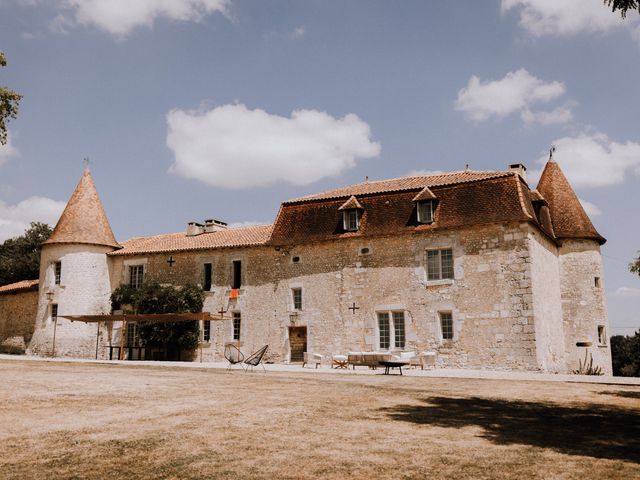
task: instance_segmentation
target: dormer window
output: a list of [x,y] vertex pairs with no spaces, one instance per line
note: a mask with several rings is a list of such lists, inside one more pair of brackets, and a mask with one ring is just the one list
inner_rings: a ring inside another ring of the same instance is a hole
[[431,199],[426,201],[417,201],[417,218],[418,222],[424,224],[428,224],[433,223],[434,219],[434,203]]
[[357,231],[359,227],[358,209],[353,209],[343,211],[343,222],[345,231]]
[[437,198],[428,187],[423,187],[425,188],[412,199],[416,203],[417,217],[418,224],[430,224],[434,222],[434,215],[436,206]]
[[345,231],[350,232],[358,231],[360,226],[361,211],[365,209],[362,206],[355,197],[356,196],[351,196],[339,209],[343,214],[343,227]]

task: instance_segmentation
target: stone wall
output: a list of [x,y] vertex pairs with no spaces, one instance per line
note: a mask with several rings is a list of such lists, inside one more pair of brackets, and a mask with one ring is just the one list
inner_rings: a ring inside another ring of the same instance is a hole
[[24,353],[26,345],[29,343],[33,334],[38,302],[38,291],[37,290],[22,291],[0,294],[0,353]]
[[538,364],[542,371],[565,373],[566,368],[562,311],[560,288],[560,277],[557,245],[536,229],[530,226],[529,235],[529,249],[531,257],[531,291],[533,299],[536,345]]
[[[81,315],[104,314],[110,312],[110,292],[109,273],[106,254],[112,248],[90,245],[53,244],[44,246],[41,254],[40,277],[40,285],[34,335],[29,346],[30,353],[49,356],[53,353],[53,338],[55,329],[55,356],[63,356],[93,358],[96,354],[96,338],[98,341],[98,358],[107,358],[108,332],[103,324],[99,337],[97,325],[63,319],[64,315]],[[53,262],[60,261],[62,265],[60,285],[55,285]],[[58,304],[58,319],[56,323],[52,318],[51,309],[53,304]]]
[[[579,240],[566,240],[560,248],[560,266],[561,292],[563,315],[563,326],[565,337],[565,349],[567,361],[567,367],[570,371],[578,368],[579,360],[584,359],[586,350],[593,356],[594,364],[602,367],[607,375],[612,373],[608,319],[605,298],[602,263],[599,245],[595,241]],[[605,342],[600,343],[598,336],[598,326],[603,326],[605,333]],[[592,346],[587,348],[576,346],[576,342],[591,342]]]
[[[204,263],[213,263],[214,284],[205,301],[205,310],[214,313],[223,308],[225,320],[213,322],[212,341],[203,348],[203,360],[221,359],[225,342],[232,340],[231,312],[240,312],[242,319],[241,349],[249,354],[267,342],[270,346],[270,358],[276,361],[289,361],[288,326],[307,326],[307,350],[326,354],[379,350],[377,311],[405,312],[406,350],[436,350],[441,365],[461,367],[517,369],[538,369],[530,275],[527,225],[512,224],[474,227],[455,231],[362,239],[349,239],[297,246],[288,250],[263,247],[196,252],[172,253],[173,267],[168,264],[169,253],[131,257],[112,256],[112,288],[127,280],[128,265],[145,264],[147,279],[173,284],[202,283]],[[425,250],[438,248],[453,248],[455,280],[426,281]],[[243,267],[242,287],[238,299],[229,299],[233,260],[241,260]],[[442,341],[439,312],[452,312],[455,339]],[[292,288],[301,288],[303,293],[303,310],[293,312]],[[354,304],[358,307],[355,311],[348,309]]]

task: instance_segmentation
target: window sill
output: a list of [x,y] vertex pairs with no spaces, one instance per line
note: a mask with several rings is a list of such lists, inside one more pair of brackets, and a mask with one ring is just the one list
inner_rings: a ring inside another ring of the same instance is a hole
[[439,286],[449,286],[455,284],[454,279],[444,279],[440,280],[427,280],[425,284],[426,287]]

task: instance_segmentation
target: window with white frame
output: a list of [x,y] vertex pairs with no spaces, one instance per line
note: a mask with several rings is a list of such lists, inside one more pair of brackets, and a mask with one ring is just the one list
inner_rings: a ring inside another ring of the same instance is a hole
[[359,228],[359,217],[357,209],[348,209],[343,211],[343,226],[345,231],[357,231]]
[[139,346],[140,342],[139,337],[139,332],[137,324],[130,322],[126,324],[126,347],[135,347]]
[[382,350],[389,350],[392,344],[396,350],[405,348],[406,341],[405,326],[405,319],[404,312],[400,311],[394,311],[392,312],[377,312],[379,340],[379,348]]
[[203,321],[203,341],[205,342],[209,342],[211,338],[211,322],[210,320],[207,320]]
[[417,201],[417,219],[419,223],[428,224],[433,223],[434,219],[433,217],[434,211],[434,202],[430,200],[425,201]]
[[451,312],[439,312],[440,320],[441,332],[441,336],[443,340],[453,340],[454,336],[453,321]]
[[137,289],[142,285],[144,277],[144,265],[130,265],[129,268],[129,285]]
[[61,263],[62,262],[58,261],[54,263],[54,281],[55,285],[60,285],[61,283]]
[[241,330],[241,313],[239,312],[233,312],[233,340],[238,341],[240,340]]
[[426,250],[426,262],[427,280],[432,280],[453,279],[454,277],[453,258],[452,249],[440,249],[436,250]]
[[302,301],[302,289],[300,288],[293,288],[292,291],[293,306],[294,310],[302,310],[303,306]]

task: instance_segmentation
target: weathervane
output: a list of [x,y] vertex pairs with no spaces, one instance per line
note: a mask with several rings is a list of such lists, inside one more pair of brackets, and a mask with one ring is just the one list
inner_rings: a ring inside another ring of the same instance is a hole
[[554,146],[553,143],[550,147],[549,154],[549,160],[552,160],[553,158],[553,154],[556,150],[555,144]]

